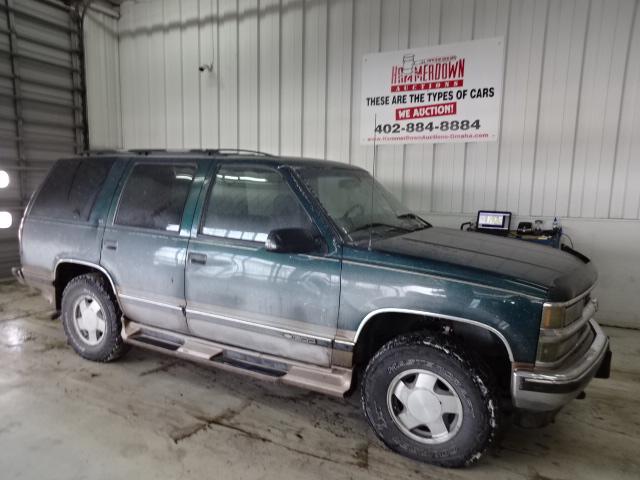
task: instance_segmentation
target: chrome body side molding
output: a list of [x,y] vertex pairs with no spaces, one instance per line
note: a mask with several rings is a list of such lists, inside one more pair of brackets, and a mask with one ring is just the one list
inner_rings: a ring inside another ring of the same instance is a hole
[[227,315],[210,313],[199,310],[186,307],[186,314],[195,314],[210,318],[219,322],[233,324],[244,327],[248,330],[257,332],[264,334],[284,337],[286,339],[323,347],[330,347],[333,341],[329,338],[301,332],[296,330],[273,326],[236,318]]
[[182,307],[171,304],[157,301],[136,296],[134,296],[118,292],[118,296],[121,298],[132,301],[140,302],[160,307],[175,310],[182,311]]

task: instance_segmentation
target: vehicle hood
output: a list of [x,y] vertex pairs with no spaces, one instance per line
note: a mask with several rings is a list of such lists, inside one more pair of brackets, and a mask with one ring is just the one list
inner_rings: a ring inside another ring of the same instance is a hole
[[546,291],[546,298],[552,301],[566,301],[580,294],[592,286],[598,277],[592,262],[561,250],[516,239],[501,237],[494,235],[443,228],[432,227],[421,230],[377,241],[372,246],[375,251],[383,253],[387,262],[395,257],[405,259],[401,263],[405,266],[411,266],[446,276],[463,277],[470,275],[477,281],[501,279],[511,285],[520,285],[539,288]]

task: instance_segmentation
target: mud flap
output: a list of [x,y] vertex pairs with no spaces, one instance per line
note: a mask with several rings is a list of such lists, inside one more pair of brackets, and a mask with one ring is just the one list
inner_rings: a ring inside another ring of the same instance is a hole
[[612,352],[608,348],[595,376],[595,378],[601,378],[606,379],[610,378],[611,363],[612,357]]

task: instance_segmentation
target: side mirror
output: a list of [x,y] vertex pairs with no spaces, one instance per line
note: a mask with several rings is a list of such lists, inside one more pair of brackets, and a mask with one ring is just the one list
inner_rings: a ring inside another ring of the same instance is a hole
[[299,228],[284,228],[280,229],[275,229],[269,232],[264,248],[268,251],[280,253],[308,253],[314,251],[317,246],[313,234],[310,230]]

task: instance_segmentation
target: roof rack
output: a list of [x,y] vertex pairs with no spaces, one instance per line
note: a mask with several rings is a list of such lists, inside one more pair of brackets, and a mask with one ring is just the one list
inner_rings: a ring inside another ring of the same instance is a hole
[[256,150],[246,149],[222,148],[218,149],[211,149],[197,150],[199,149],[189,150],[192,152],[201,152],[206,153],[210,155],[219,155],[242,154],[252,154],[272,157],[273,155],[268,153]]
[[223,155],[246,154],[258,155],[272,157],[273,155],[268,153],[256,150],[246,149],[223,148],[217,149],[188,149],[180,150],[152,148],[138,148],[134,149],[123,150],[113,149],[107,149],[87,150],[80,152],[80,155],[93,155],[124,154],[128,153],[146,156],[155,153],[180,154],[199,153],[209,155]]
[[106,155],[120,153],[120,151],[119,150],[111,149],[99,149],[93,150],[89,149],[91,150],[85,150],[81,151],[78,155],[82,156],[97,155]]
[[168,149],[161,149],[145,148],[142,148],[138,149],[131,149],[127,150],[128,152],[133,153],[140,155],[148,155],[152,153],[168,153]]

